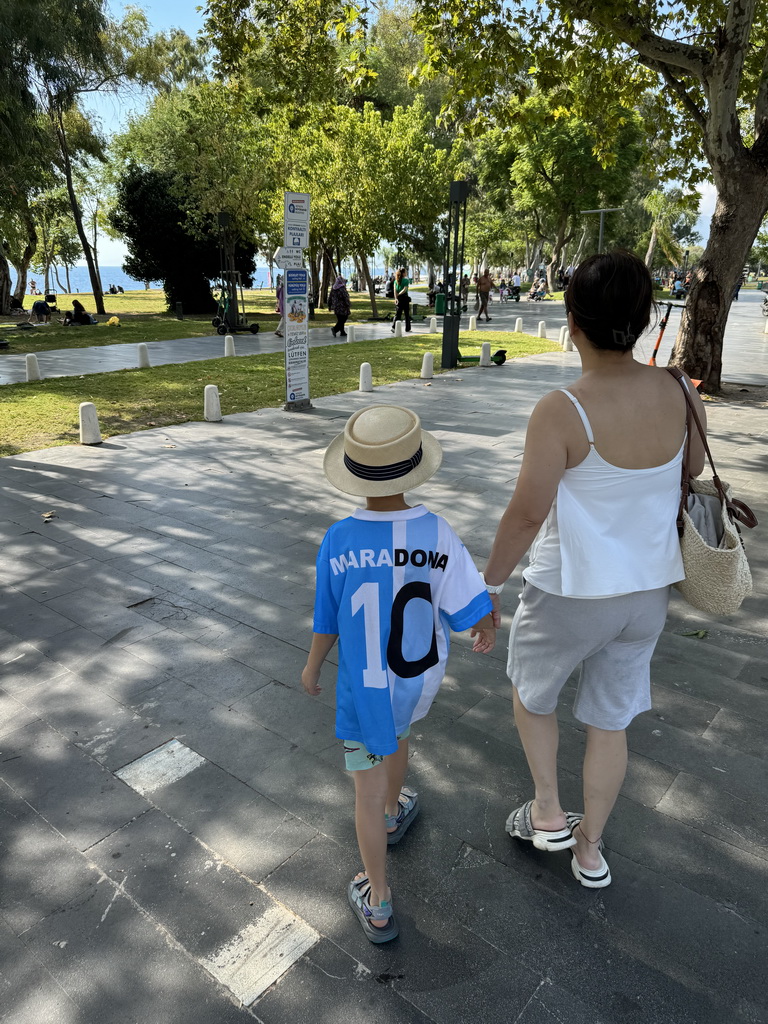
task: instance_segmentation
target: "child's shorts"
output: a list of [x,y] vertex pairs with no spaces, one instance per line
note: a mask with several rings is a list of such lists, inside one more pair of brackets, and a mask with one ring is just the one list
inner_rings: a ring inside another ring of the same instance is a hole
[[583,723],[605,730],[624,730],[636,715],[651,708],[650,661],[666,619],[670,587],[612,597],[588,600],[549,594],[526,582],[511,628],[507,672],[524,707],[534,714],[549,714],[555,710],[560,692],[574,669],[581,665],[581,672],[573,709],[574,716]]
[[[361,741],[344,741],[345,764],[347,771],[356,771],[368,769],[376,766],[384,760],[384,756],[371,754]],[[398,741],[410,736],[410,725],[406,730],[397,736]]]

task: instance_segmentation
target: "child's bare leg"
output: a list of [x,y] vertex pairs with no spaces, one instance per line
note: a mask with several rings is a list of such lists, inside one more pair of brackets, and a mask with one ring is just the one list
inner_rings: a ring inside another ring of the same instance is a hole
[[[358,842],[365,872],[371,884],[370,901],[372,905],[380,905],[381,900],[391,900],[391,893],[386,880],[386,859],[387,845],[384,813],[387,798],[388,776],[385,760],[372,768],[354,771],[356,796],[355,819]],[[374,926],[384,927],[388,922],[371,921]]]
[[[408,769],[409,737],[404,737],[398,741],[398,750],[394,753],[386,756],[384,762],[387,772],[388,784],[386,800],[386,814],[393,817],[398,815],[400,809],[398,802]],[[396,826],[394,826],[388,831],[394,831]]]

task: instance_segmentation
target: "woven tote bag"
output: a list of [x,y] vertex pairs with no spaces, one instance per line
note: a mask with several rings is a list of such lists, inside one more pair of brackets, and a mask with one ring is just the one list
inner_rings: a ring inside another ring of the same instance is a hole
[[[685,579],[674,585],[691,606],[709,614],[720,616],[734,614],[752,591],[752,578],[738,524],[751,528],[757,525],[756,517],[746,504],[733,497],[732,488],[718,477],[705,434],[682,374],[677,368],[667,367],[683,388],[687,406],[687,441],[683,467],[678,527]],[[690,446],[694,422],[701,436],[713,473],[712,481],[691,478],[689,471]],[[692,507],[698,500],[709,507],[708,528],[697,526],[691,515]]]

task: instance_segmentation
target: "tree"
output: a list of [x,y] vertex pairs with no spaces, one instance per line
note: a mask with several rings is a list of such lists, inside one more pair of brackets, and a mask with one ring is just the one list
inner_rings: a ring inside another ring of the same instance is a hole
[[[542,88],[556,84],[564,90],[564,104],[579,112],[606,108],[609,102],[635,106],[639,94],[653,88],[659,98],[653,113],[655,127],[672,136],[679,161],[686,161],[688,182],[703,178],[708,167],[718,193],[707,246],[696,270],[671,360],[716,392],[720,384],[723,333],[735,287],[768,205],[768,6],[755,0],[682,0],[672,8],[660,0],[629,6],[609,0],[554,0],[546,6],[532,6],[516,0],[513,7],[526,25],[527,48],[516,46],[508,28],[508,6],[492,0],[469,6],[461,0],[419,0],[417,26],[427,37],[427,69],[451,70],[454,78],[453,94],[464,92],[486,99],[493,94],[487,66],[521,66],[523,61],[531,63],[531,74]],[[603,157],[611,151],[612,131],[596,141]],[[450,51],[456,37],[466,38],[460,53]],[[485,31],[475,31],[480,21]]]
[[651,269],[653,265],[655,251],[657,243],[672,264],[680,264],[682,257],[682,247],[674,232],[675,226],[684,215],[695,217],[696,210],[692,209],[692,200],[678,189],[667,191],[657,189],[644,196],[643,207],[652,219],[651,231],[645,257],[646,266]]

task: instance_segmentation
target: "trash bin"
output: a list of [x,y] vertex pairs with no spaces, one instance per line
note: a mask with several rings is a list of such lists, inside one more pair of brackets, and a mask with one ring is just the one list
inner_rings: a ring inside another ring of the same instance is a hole
[[757,290],[763,290],[763,286],[764,282],[762,281],[758,281],[757,284]]
[[445,315],[445,306],[446,298],[445,294],[441,292],[436,294],[435,299],[435,315]]

